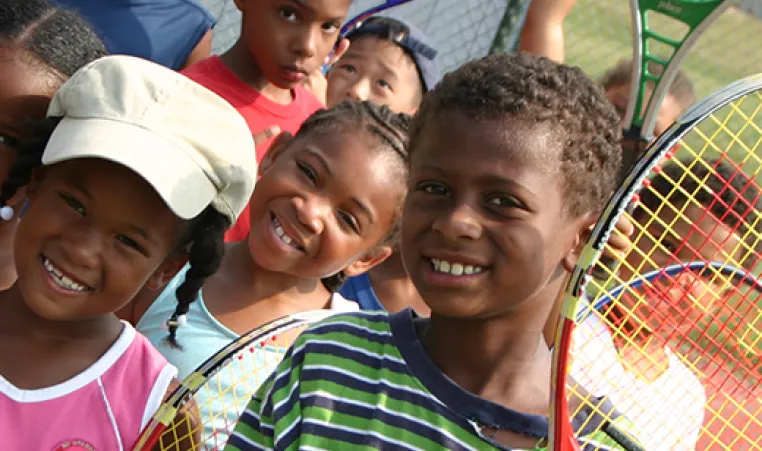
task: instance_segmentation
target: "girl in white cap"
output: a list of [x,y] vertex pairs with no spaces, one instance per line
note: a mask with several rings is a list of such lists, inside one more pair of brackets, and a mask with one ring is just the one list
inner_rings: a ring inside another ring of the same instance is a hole
[[[166,393],[177,371],[141,335],[115,315],[143,285],[163,285],[190,254],[191,266],[186,283],[186,296],[195,297],[194,287],[215,271],[221,257],[224,230],[232,224],[251,196],[256,175],[252,138],[245,122],[227,102],[183,76],[143,59],[115,55],[97,60],[76,73],[54,96],[44,125],[32,139],[20,145],[20,156],[0,190],[0,203],[4,204],[24,185],[31,204],[17,227],[14,250],[18,281],[0,296],[4,311],[0,318],[0,432],[4,449],[60,450],[129,450]],[[1,211],[2,217],[13,217],[7,205]],[[197,267],[197,256],[205,256],[205,262]]]

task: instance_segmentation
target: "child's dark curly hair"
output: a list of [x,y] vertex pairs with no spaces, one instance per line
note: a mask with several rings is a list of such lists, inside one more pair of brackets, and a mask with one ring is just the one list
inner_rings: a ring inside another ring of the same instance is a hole
[[[174,313],[168,322],[169,328],[168,342],[172,347],[181,348],[176,339],[179,317],[189,311],[190,304],[196,300],[201,287],[207,278],[217,271],[224,255],[224,233],[230,225],[226,217],[211,207],[207,207],[203,212],[189,222],[177,244],[176,251],[187,250],[189,257],[189,267],[184,281],[178,288],[176,294],[178,303]],[[43,153],[57,124],[62,120],[58,118],[49,118],[36,126],[35,132],[28,140],[22,141],[19,147],[19,156],[10,170],[8,178],[0,185],[0,205],[4,205],[11,199],[18,189],[26,185],[31,179],[34,169],[40,166]]]
[[574,216],[601,210],[615,189],[622,156],[620,145],[621,129],[619,117],[602,90],[578,68],[563,65],[546,58],[523,53],[513,54],[496,54],[472,61],[445,76],[438,86],[427,94],[411,126],[411,148],[413,152],[425,131],[427,123],[436,122],[444,112],[455,112],[477,121],[505,119],[506,122],[518,120],[529,124],[548,123],[564,146],[559,158],[565,189],[564,193],[567,212]]
[[49,71],[49,75],[59,83],[67,79],[79,69],[92,61],[108,54],[104,44],[84,19],[75,12],[60,9],[46,0],[0,0],[0,48],[20,49],[26,54],[30,62],[38,64]]
[[742,256],[738,259],[746,269],[751,269],[757,264],[762,246],[760,239],[762,235],[762,201],[758,185],[734,164],[720,157],[702,162],[691,160],[672,161],[663,166],[660,171],[651,181],[650,187],[642,192],[632,216],[638,221],[645,214],[654,214],[666,200],[677,210],[688,201],[688,195],[729,228],[741,236],[745,244]]
[[[391,230],[387,236],[379,245],[394,245],[399,237],[402,209],[408,174],[408,130],[410,122],[410,116],[402,113],[394,113],[386,106],[380,106],[368,101],[360,102],[348,99],[329,109],[317,111],[304,122],[295,136],[298,140],[315,134],[334,133],[347,130],[364,131],[375,141],[376,145],[373,150],[386,152],[395,157],[393,161],[398,161],[396,169],[400,175],[400,180],[399,184],[401,196]],[[337,292],[345,282],[346,278],[342,271],[335,275],[322,280],[324,286],[332,292]]]

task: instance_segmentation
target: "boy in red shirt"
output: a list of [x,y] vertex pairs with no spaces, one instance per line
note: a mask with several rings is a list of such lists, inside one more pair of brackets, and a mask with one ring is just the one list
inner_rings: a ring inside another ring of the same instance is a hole
[[[185,75],[218,94],[232,104],[246,120],[254,135],[275,126],[281,131],[295,133],[304,120],[324,104],[302,85],[308,75],[318,70],[336,44],[350,5],[351,0],[295,0],[288,2],[269,0],[236,0],[236,5],[242,13],[242,32],[237,42],[224,54],[206,59],[183,71]],[[249,229],[248,206],[236,224],[224,237],[227,242],[238,241],[246,237]],[[272,135],[256,147],[257,162],[261,161],[272,141]],[[334,53],[338,57],[349,44],[343,40]]]

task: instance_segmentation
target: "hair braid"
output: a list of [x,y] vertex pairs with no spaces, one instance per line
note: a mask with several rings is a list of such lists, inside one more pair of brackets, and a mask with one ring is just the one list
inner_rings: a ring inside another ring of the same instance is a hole
[[210,206],[208,207],[191,223],[187,239],[182,241],[184,246],[190,242],[188,268],[185,279],[176,290],[177,305],[173,314],[167,323],[169,331],[167,339],[169,346],[178,349],[182,349],[176,338],[178,326],[182,325],[184,316],[189,310],[192,303],[196,300],[205,281],[219,269],[224,255],[224,233],[230,225],[226,217]]

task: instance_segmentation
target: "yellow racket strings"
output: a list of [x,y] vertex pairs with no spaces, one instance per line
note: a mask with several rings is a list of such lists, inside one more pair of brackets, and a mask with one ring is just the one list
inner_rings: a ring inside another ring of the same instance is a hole
[[[702,121],[683,140],[678,148],[669,152],[643,186],[627,218],[634,224],[631,249],[608,271],[605,280],[590,279],[586,291],[591,306],[610,297],[598,310],[580,309],[590,314],[579,320],[573,335],[568,395],[570,399],[604,395],[633,423],[632,434],[641,444],[656,436],[664,445],[659,449],[699,449],[711,442],[715,449],[732,449],[741,442],[756,444],[747,449],[762,449],[760,438],[760,415],[758,401],[762,382],[762,297],[759,291],[711,265],[703,270],[684,270],[668,276],[663,270],[656,279],[637,288],[627,286],[637,277],[675,265],[703,261],[744,270],[752,277],[759,275],[762,222],[759,193],[762,168],[762,95],[754,93],[724,107]],[[664,414],[661,410],[683,406],[694,413]],[[627,287],[612,297],[612,289],[623,285]],[[691,416],[684,421],[677,421],[682,414]]]
[[199,388],[184,406],[176,419],[162,435],[157,449],[164,451],[196,450],[215,451],[223,449],[239,418],[253,395],[280,363],[285,353],[304,328],[304,326],[284,331],[262,343],[254,343],[240,351],[212,376],[205,379],[199,373],[188,377],[201,377]]

